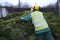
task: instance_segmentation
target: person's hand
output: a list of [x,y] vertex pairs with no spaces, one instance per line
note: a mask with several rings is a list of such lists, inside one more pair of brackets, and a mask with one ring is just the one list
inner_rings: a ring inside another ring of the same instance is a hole
[[20,17],[20,20],[23,20],[23,17]]
[[20,17],[20,21],[23,22],[24,20],[24,18],[22,17]]

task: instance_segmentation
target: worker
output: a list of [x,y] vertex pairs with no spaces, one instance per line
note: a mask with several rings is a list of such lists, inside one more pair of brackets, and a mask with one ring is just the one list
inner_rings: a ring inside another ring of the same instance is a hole
[[37,38],[37,40],[43,40],[44,37],[48,39],[46,40],[54,40],[53,36],[52,35],[51,31],[44,17],[42,12],[39,11],[40,9],[39,5],[35,4],[31,9],[32,13],[29,15],[25,17],[22,17],[20,18],[21,20],[26,22],[31,20],[33,25],[34,25],[35,29],[35,34]]

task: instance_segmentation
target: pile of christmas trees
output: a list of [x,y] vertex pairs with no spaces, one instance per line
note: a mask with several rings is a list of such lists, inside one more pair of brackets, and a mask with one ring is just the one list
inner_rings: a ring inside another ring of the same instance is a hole
[[[33,28],[32,25],[30,21],[28,22],[22,22],[20,21],[20,17],[25,17],[23,16],[30,15],[28,14],[32,12],[26,11],[23,12],[17,12],[10,14],[6,17],[0,20],[0,40],[23,40],[23,39],[25,35],[27,39],[25,39],[28,40],[28,39],[31,40],[35,40],[34,30],[34,26]],[[60,16],[54,14],[50,12],[46,12],[48,13],[44,13],[45,19],[46,19],[48,23],[50,28],[51,28],[52,33],[55,39],[60,40],[59,36],[60,38]],[[27,38],[27,37],[28,37],[29,38]]]

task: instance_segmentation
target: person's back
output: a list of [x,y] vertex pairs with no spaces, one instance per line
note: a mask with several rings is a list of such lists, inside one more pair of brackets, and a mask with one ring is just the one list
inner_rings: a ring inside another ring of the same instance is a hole
[[43,13],[39,11],[35,11],[31,13],[32,20],[32,24],[33,23],[35,27],[35,31],[40,31],[41,29],[41,32],[45,31],[47,28],[48,30],[47,31],[50,30],[48,25],[45,19],[44,18]]

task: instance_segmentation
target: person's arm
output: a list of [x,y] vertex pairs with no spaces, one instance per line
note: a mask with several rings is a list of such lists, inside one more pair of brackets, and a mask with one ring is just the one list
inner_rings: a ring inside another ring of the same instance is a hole
[[24,22],[31,21],[32,17],[31,19],[31,15],[26,15],[28,16],[22,17],[19,19]]

